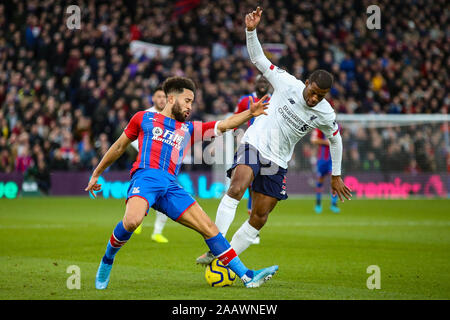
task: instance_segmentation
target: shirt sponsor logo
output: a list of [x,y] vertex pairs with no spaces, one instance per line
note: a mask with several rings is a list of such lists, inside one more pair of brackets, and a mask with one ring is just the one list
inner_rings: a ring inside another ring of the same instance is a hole
[[133,194],[138,193],[140,193],[140,187],[134,187],[132,190],[132,192]]
[[297,130],[303,133],[307,133],[312,128],[307,124],[301,119],[295,113],[291,111],[287,105],[282,106],[277,109],[286,122]]
[[174,131],[166,129],[164,130],[159,127],[155,127],[152,131],[153,135],[152,140],[159,141],[160,141],[174,147],[178,150],[182,149],[181,148],[182,143],[184,139],[184,136],[179,134]]
[[188,132],[189,130],[188,126],[186,125],[188,124],[183,123],[181,126],[181,130],[185,132]]
[[157,137],[162,135],[163,134],[163,130],[159,127],[154,127],[152,131],[153,136],[155,137],[155,136]]

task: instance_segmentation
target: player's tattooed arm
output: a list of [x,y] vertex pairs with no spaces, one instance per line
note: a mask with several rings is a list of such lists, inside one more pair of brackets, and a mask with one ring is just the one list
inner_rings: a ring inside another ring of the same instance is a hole
[[101,189],[101,185],[97,183],[98,179],[103,172],[123,154],[131,142],[131,141],[124,132],[116,141],[108,150],[102,158],[100,162],[95,169],[87,186],[84,191],[88,191],[95,197],[94,191],[98,191]]
[[250,101],[250,106],[248,110],[242,112],[237,114],[233,114],[233,115],[219,122],[217,127],[219,131],[224,132],[238,127],[243,124],[247,122],[252,118],[261,115],[267,115],[266,111],[265,111],[268,107],[269,102],[264,102],[268,99],[268,95],[263,96],[258,102],[254,102],[252,97],[249,97]]

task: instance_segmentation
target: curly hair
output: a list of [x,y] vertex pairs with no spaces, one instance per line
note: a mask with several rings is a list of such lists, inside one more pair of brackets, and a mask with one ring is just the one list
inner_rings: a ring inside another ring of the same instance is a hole
[[194,82],[190,79],[185,77],[181,77],[175,76],[177,77],[170,77],[166,79],[163,83],[162,88],[166,95],[168,95],[171,93],[182,93],[183,89],[187,89],[193,91],[191,92],[195,93],[195,86]]

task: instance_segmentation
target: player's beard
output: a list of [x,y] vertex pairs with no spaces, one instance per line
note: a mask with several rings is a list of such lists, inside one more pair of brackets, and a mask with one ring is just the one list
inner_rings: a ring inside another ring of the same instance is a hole
[[175,119],[176,120],[180,122],[185,122],[186,119],[189,115],[189,113],[183,112],[180,103],[176,100],[172,108],[172,114]]
[[161,105],[163,106],[155,105],[155,109],[159,112],[162,112],[164,110],[165,106],[165,104]]
[[257,86],[256,91],[258,98],[262,98],[264,95],[268,93],[268,88],[266,87],[258,87]]

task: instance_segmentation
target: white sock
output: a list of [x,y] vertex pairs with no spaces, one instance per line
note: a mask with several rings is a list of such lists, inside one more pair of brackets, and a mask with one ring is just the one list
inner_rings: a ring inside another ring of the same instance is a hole
[[234,219],[237,207],[239,203],[239,200],[234,199],[225,194],[222,199],[218,207],[216,217],[215,223],[222,234],[225,237],[228,230],[231,224]]
[[249,224],[249,220],[246,220],[241,227],[237,230],[232,239],[230,243],[231,247],[235,250],[238,256],[249,247],[255,241],[260,231],[253,227]]
[[168,217],[164,214],[158,211],[156,211],[156,217],[155,221],[153,234],[161,234],[162,232]]

